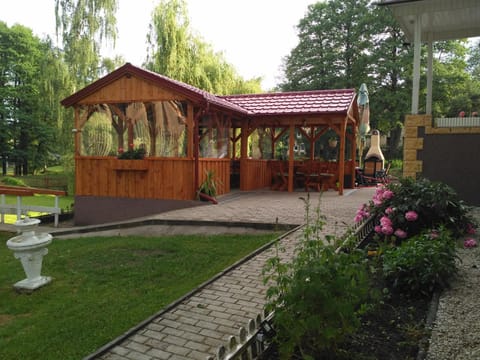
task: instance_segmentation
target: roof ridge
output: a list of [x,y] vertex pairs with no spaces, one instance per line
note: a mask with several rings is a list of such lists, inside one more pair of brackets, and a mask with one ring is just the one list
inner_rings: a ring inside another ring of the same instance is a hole
[[346,93],[355,92],[355,88],[348,88],[344,89],[328,89],[314,90],[298,91],[276,92],[257,93],[247,94],[243,94],[221,95],[216,95],[217,97],[222,98],[232,98],[253,97],[265,97],[269,96],[274,97],[278,96],[279,97],[285,96],[300,95],[318,94],[337,93]]

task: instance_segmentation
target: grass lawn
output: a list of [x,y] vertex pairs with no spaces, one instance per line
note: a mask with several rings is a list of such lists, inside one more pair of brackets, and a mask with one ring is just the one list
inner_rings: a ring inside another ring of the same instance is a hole
[[[79,359],[89,354],[156,312],[254,250],[275,238],[275,234],[262,235],[237,235],[197,237],[191,236],[151,237],[96,237],[66,240],[54,240],[48,248],[49,252],[44,258],[42,275],[53,277],[53,281],[48,285],[29,295],[16,293],[12,286],[16,282],[26,277],[20,263],[6,246],[0,246],[0,359],[6,360],[15,359]],[[0,233],[0,239],[4,242],[14,234]]]

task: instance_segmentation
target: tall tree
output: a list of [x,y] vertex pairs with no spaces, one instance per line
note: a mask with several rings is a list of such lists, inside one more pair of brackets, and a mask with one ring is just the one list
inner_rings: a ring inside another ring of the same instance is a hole
[[480,81],[480,40],[477,39],[476,41],[472,42],[469,48],[468,65],[468,70],[475,80]]
[[217,94],[226,94],[260,92],[260,78],[245,81],[238,75],[233,67],[224,59],[223,54],[214,52],[211,46],[192,34],[189,25],[189,20],[185,0],[165,0],[160,2],[153,12],[151,25],[147,38],[149,46],[146,65],[150,70],[160,73],[169,77]]
[[387,156],[394,157],[401,156],[400,146],[403,124],[403,119],[405,112],[408,108],[411,95],[412,48],[405,45],[405,39],[403,33],[389,10],[384,7],[373,6],[370,10],[370,22],[372,26],[370,46],[368,50],[369,56],[368,76],[362,80],[367,83],[370,93],[371,127],[378,129],[390,135],[387,140]]
[[1,130],[0,143],[0,150],[3,155],[7,156],[16,163],[16,174],[25,174],[44,164],[47,156],[53,150],[56,120],[52,115],[52,104],[56,96],[50,91],[53,83],[44,72],[48,68],[44,66],[51,50],[48,44],[35,37],[30,29],[17,24],[8,29],[5,23],[0,22],[0,126]]
[[309,6],[307,15],[298,23],[299,43],[284,60],[284,69],[286,81],[281,84],[282,90],[303,90],[333,88],[348,88],[360,86],[360,79],[364,78],[367,72],[369,39],[371,32],[371,25],[369,21],[368,0],[336,0],[325,2],[318,2]]
[[65,61],[68,65],[76,81],[77,88],[81,88],[98,77],[100,69],[100,56],[99,54],[102,42],[115,41],[116,37],[116,20],[115,16],[118,5],[118,0],[55,0],[56,27],[57,35],[60,39],[63,46]]

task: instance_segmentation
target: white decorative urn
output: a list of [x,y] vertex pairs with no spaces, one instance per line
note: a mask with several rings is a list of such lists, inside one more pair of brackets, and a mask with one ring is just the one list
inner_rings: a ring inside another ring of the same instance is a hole
[[14,287],[19,290],[33,291],[44,285],[48,284],[51,280],[51,277],[41,276],[41,270],[43,258],[48,252],[47,246],[52,242],[52,235],[45,233],[35,234],[35,229],[40,222],[38,219],[32,219],[25,217],[24,219],[15,221],[15,226],[20,234],[12,238],[7,241],[7,247],[14,252],[14,256],[21,261],[24,270],[27,278],[14,284]]

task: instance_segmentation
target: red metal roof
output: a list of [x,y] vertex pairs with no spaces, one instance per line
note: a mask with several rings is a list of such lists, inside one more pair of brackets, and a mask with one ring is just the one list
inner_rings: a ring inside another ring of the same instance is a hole
[[341,90],[324,90],[257,94],[223,96],[222,98],[245,109],[251,115],[280,115],[332,113],[347,113],[355,97],[355,89],[343,89]]
[[217,96],[193,86],[135,66],[127,62],[126,64],[61,101],[64,106],[71,106],[105,86],[126,75],[134,75],[148,80],[159,86],[169,88],[186,96],[193,101],[217,106],[225,110],[234,111],[241,115],[257,116],[268,115],[295,115],[308,114],[347,113],[355,97],[355,89],[306,91],[299,92],[270,93],[223,96]]

